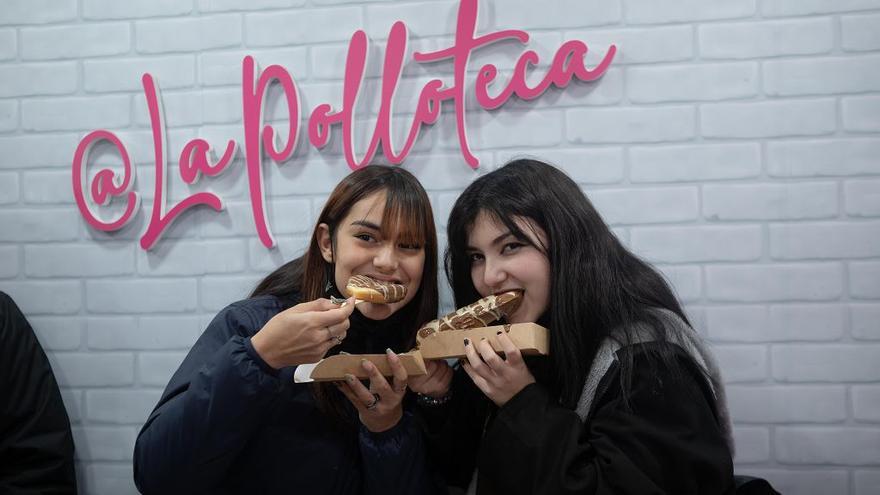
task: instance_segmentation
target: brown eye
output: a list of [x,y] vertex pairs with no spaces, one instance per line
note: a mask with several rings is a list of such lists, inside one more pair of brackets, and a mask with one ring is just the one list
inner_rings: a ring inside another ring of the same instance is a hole
[[525,244],[516,242],[512,242],[507,244],[503,246],[502,251],[501,249],[502,254],[510,254],[514,253],[520,249],[520,248],[525,246]]

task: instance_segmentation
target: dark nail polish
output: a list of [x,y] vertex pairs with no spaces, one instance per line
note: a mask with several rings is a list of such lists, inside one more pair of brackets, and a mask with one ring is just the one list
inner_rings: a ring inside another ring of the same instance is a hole
[[500,335],[504,332],[501,331],[497,331],[496,335]]
[[467,346],[470,344],[470,340],[467,338],[465,338],[464,341],[464,345]]

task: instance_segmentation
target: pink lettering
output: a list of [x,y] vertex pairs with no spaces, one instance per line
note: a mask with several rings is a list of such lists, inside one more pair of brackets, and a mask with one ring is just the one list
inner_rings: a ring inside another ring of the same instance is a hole
[[[256,227],[261,242],[267,247],[273,247],[275,243],[266,219],[262,167],[262,146],[266,149],[268,155],[276,162],[283,162],[292,155],[296,145],[299,127],[299,116],[300,100],[294,81],[283,67],[276,65],[269,66],[256,80],[255,62],[251,56],[245,56],[243,63],[242,93],[243,97],[243,119],[245,139],[245,151],[251,204]],[[276,149],[274,138],[274,128],[270,125],[263,126],[264,97],[268,87],[273,81],[277,81],[281,86],[287,101],[289,124],[288,136],[285,147],[280,150]],[[259,138],[262,131],[262,140]]]
[[[145,74],[142,79],[143,86],[150,116],[154,148],[155,170],[154,198],[152,211],[148,227],[140,240],[141,247],[145,250],[151,249],[174,219],[191,207],[201,204],[207,205],[218,211],[223,210],[222,200],[214,194],[205,192],[197,193],[188,197],[173,207],[166,213],[166,206],[165,197],[166,187],[164,158],[166,145],[164,121],[158,101],[158,91],[155,81],[149,74]],[[211,170],[213,175],[223,170],[219,167]],[[190,147],[189,144],[183,151]],[[224,165],[228,164],[228,159]]]
[[[135,170],[125,147],[115,134],[105,130],[97,130],[90,133],[80,141],[74,155],[72,167],[72,178],[74,195],[77,206],[87,223],[94,228],[105,232],[119,230],[132,219],[141,199],[136,192],[131,191],[135,181]],[[104,169],[98,172],[91,184],[90,190],[92,200],[99,205],[106,205],[109,201],[109,197],[125,196],[127,205],[124,212],[120,218],[111,222],[104,222],[98,219],[90,210],[83,191],[83,186],[87,181],[87,173],[86,166],[89,160],[89,155],[93,146],[102,141],[108,141],[115,147],[123,162],[123,174],[121,183],[117,185],[113,180],[114,174],[112,170]]]
[[[465,102],[467,67],[474,51],[496,42],[515,41],[525,45],[530,38],[527,32],[519,30],[501,30],[478,36],[476,32],[478,0],[460,0],[453,45],[437,51],[413,54],[413,60],[421,64],[451,58],[454,69],[452,84],[447,87],[441,79],[430,80],[421,90],[416,108],[405,139],[399,149],[393,138],[393,115],[395,96],[405,62],[408,43],[408,29],[402,21],[395,22],[390,30],[383,63],[379,111],[363,155],[358,156],[355,140],[355,109],[361,93],[370,42],[362,30],[355,31],[350,40],[346,59],[341,109],[337,110],[327,103],[317,104],[309,115],[307,130],[309,144],[320,149],[327,145],[337,124],[341,126],[343,149],[346,161],[353,170],[370,164],[381,146],[382,153],[393,165],[404,162],[425,125],[433,125],[439,119],[443,102],[451,100],[454,108],[456,129],[463,158],[472,169],[479,166],[479,159],[472,153],[468,139]],[[281,66],[273,65],[260,72],[252,56],[245,56],[242,65],[242,100],[245,160],[251,205],[256,231],[262,243],[271,248],[275,243],[266,215],[262,152],[278,164],[291,158],[296,150],[301,109],[300,97],[294,78]],[[79,143],[73,161],[73,186],[78,208],[90,226],[103,231],[117,230],[130,221],[139,204],[137,194],[130,191],[134,182],[134,172],[123,144],[110,131],[94,131]],[[534,50],[525,50],[518,59],[509,81],[495,96],[489,95],[489,88],[498,76],[498,68],[489,62],[476,74],[475,93],[477,104],[486,111],[499,108],[514,95],[523,100],[535,100],[550,87],[564,88],[574,79],[585,82],[597,80],[608,70],[617,50],[611,46],[597,66],[588,69],[584,62],[589,48],[582,41],[570,40],[560,46],[541,82],[530,88],[526,82],[528,74],[541,62]],[[212,193],[202,192],[189,196],[166,212],[165,132],[156,83],[150,74],[144,74],[142,80],[151,123],[156,166],[155,197],[148,227],[140,241],[143,249],[150,249],[174,220],[186,210],[198,205],[206,205],[219,212],[223,207],[222,199]],[[95,203],[102,206],[112,197],[127,195],[126,211],[114,222],[99,221],[87,204],[84,191],[89,150],[93,144],[103,140],[111,141],[122,158],[124,166],[123,180],[117,183],[111,170],[98,171],[88,189]],[[202,139],[192,139],[181,150],[177,171],[184,183],[193,185],[203,176],[214,177],[223,172],[234,161],[239,145],[230,139],[221,157],[212,164],[210,143]],[[286,138],[282,144],[274,127],[263,122],[266,93],[273,84],[279,85],[286,100],[289,126]]]
[[210,144],[206,141],[202,139],[194,139],[186,144],[181,152],[179,163],[179,173],[184,182],[188,184],[194,184],[199,178],[200,174],[204,173],[207,176],[212,177],[220,174],[233,159],[237,149],[237,144],[234,140],[230,140],[223,155],[215,165],[211,165],[208,156],[211,150]]
[[428,53],[414,53],[414,59],[419,62],[428,62],[452,58],[454,65],[454,83],[448,96],[454,100],[457,130],[461,149],[466,162],[473,168],[478,168],[479,160],[471,153],[466,132],[464,88],[466,71],[471,52],[480,47],[506,39],[517,39],[523,43],[528,42],[528,34],[523,31],[513,30],[500,31],[475,38],[477,14],[477,0],[461,0],[457,20],[457,26],[454,45],[450,48]]

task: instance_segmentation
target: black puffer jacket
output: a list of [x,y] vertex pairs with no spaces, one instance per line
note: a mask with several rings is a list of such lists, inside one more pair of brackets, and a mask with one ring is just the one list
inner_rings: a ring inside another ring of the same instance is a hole
[[[271,494],[359,494],[430,493],[445,492],[445,487],[429,472],[421,430],[408,411],[396,427],[376,435],[365,429],[341,429],[317,409],[308,385],[292,383],[293,367],[276,372],[266,365],[253,349],[249,339],[272,317],[290,304],[271,296],[262,296],[232,304],[217,315],[183,361],[139,435],[134,452],[135,483],[143,494],[207,493],[212,494],[252,493]],[[368,352],[381,352],[385,349],[376,328],[382,325],[362,318],[355,312],[347,341],[356,336]]]
[[74,466],[74,447],[68,415],[62,401],[59,389],[50,365],[26,318],[8,295],[0,291],[0,493],[11,495],[52,495],[75,494],[77,490]]

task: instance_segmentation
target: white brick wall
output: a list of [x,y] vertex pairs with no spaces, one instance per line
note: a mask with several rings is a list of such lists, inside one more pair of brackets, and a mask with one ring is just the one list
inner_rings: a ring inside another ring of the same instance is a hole
[[[701,56],[710,59],[752,59],[777,56],[817,54],[830,52],[833,45],[833,18],[822,18],[794,19],[782,21],[750,21],[731,23],[708,24],[699,27],[699,44]],[[730,2],[734,4],[741,2]]]
[[875,340],[880,339],[880,327],[877,323],[880,319],[880,305],[876,304],[854,304],[850,306],[851,330],[852,336],[857,339]]
[[15,29],[0,29],[0,60],[7,60],[16,58],[17,52],[17,34]]
[[769,429],[764,427],[738,426],[734,431],[734,441],[737,448],[736,455],[736,461],[742,463],[766,463],[770,458],[770,438]]
[[855,131],[877,131],[880,127],[880,123],[878,123],[876,117],[878,109],[880,109],[880,98],[872,96],[866,97],[853,97],[843,99],[842,108],[844,127],[845,129]]
[[116,2],[112,0],[81,0],[82,19],[91,20],[118,19],[131,19],[155,17],[187,15],[193,11],[192,2],[182,2],[174,0],[135,0],[128,2]]
[[876,15],[862,15],[860,16],[847,16],[841,18],[842,47],[848,51],[866,51],[880,49],[880,16]]
[[626,93],[632,103],[655,103],[688,101],[738,99],[756,96],[758,91],[758,65],[754,63],[734,63],[708,64],[680,66],[655,66],[635,67],[628,69]]
[[[623,241],[660,268],[714,348],[728,383],[738,449],[737,472],[768,477],[782,493],[867,495],[880,487],[880,132],[880,0],[599,0],[538,3],[521,0],[481,0],[477,33],[506,28],[527,30],[541,59],[536,76],[543,74],[556,48],[565,40],[582,39],[590,45],[589,63],[596,63],[613,42],[619,50],[611,69],[598,84],[574,84],[530,102],[512,101],[493,113],[479,110],[471,93],[473,71],[492,61],[507,78],[522,47],[508,41],[475,52],[468,89],[468,129],[472,147],[484,166],[474,173],[462,160],[451,113],[426,130],[405,165],[427,185],[441,229],[457,194],[475,177],[512,157],[528,154],[554,161],[580,184]],[[252,54],[262,67],[278,63],[289,69],[301,91],[303,118],[319,103],[340,104],[345,50],[352,31],[363,28],[374,42],[357,129],[364,135],[375,120],[383,44],[390,25],[399,18],[409,25],[411,50],[431,51],[450,45],[455,29],[456,1],[292,0],[4,0],[0,15],[0,289],[11,294],[27,314],[55,369],[74,428],[82,494],[132,494],[131,451],[137,432],[171,374],[216,311],[247,294],[262,275],[304,251],[315,216],[335,183],[347,173],[338,136],[322,151],[310,149],[303,131],[296,157],[283,165],[266,164],[267,213],[279,248],[267,251],[255,236],[243,160],[240,155],[223,175],[187,188],[172,173],[168,188],[169,205],[205,187],[224,198],[225,211],[195,210],[180,217],[150,253],[137,245],[153,203],[153,149],[140,76],[148,71],[158,80],[167,123],[169,166],[176,167],[179,151],[188,139],[201,136],[220,149],[229,138],[241,141],[241,59]],[[119,133],[136,164],[143,211],[122,232],[107,234],[90,229],[76,210],[70,188],[70,163],[79,138],[100,127]],[[409,62],[398,91],[398,114],[409,115],[426,79],[451,79],[452,65],[446,62],[422,66]],[[284,116],[283,99],[271,96],[267,105],[270,116]],[[444,287],[444,310],[452,303]]]
[[65,62],[58,63],[42,63],[7,65],[0,68],[0,97],[4,98],[42,95],[65,94],[74,92],[77,88],[77,68],[75,63]]
[[791,136],[829,135],[836,129],[836,102],[829,99],[806,99],[804,100],[764,101],[759,102],[708,104],[701,107],[701,129],[703,137],[712,138],[767,138]]
[[862,139],[833,139],[786,141],[779,140],[767,143],[766,160],[768,173],[772,177],[808,177],[854,175],[868,175],[880,173],[880,167],[877,166],[876,157],[880,155],[880,141],[869,138]]
[[10,0],[4,3],[4,7],[0,13],[0,25],[37,24],[70,21],[75,21],[77,14],[77,0]]
[[131,42],[131,26],[127,23],[107,23],[103,24],[71,25],[54,27],[38,27],[21,29],[22,46],[21,59],[26,60],[38,60],[71,59],[124,54],[130,50]]
[[625,2],[627,9],[626,21],[636,24],[647,24],[670,23],[739,18],[752,16],[755,11],[756,0],[744,0],[733,2],[722,0],[683,0],[660,9],[650,0],[629,0]]

